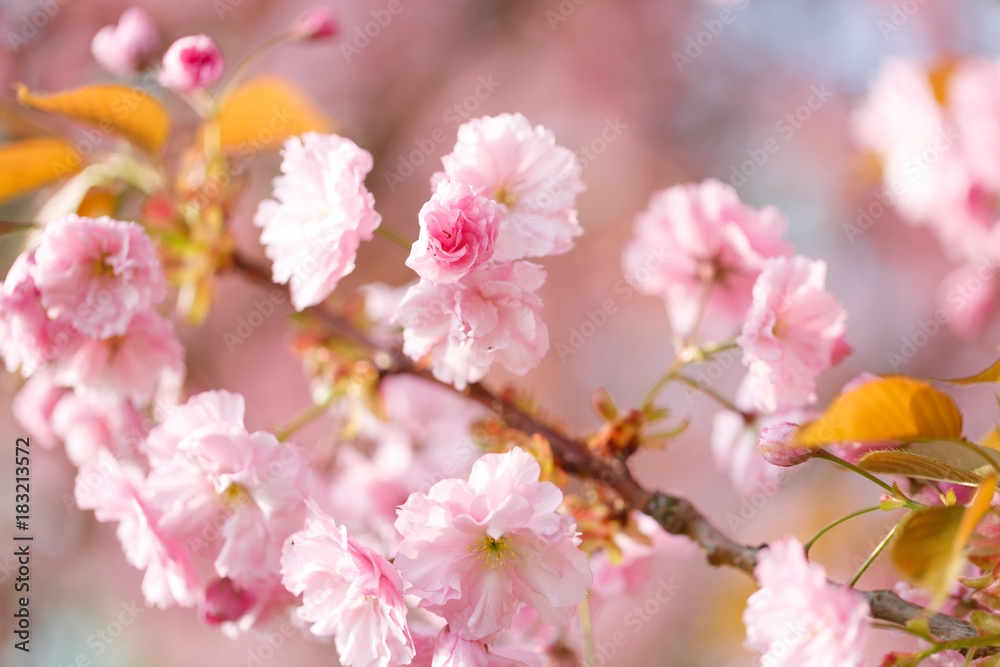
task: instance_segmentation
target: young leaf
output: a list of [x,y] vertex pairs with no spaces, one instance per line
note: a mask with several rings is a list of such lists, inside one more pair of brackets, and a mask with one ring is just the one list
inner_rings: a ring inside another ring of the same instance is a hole
[[974,473],[938,460],[903,450],[871,451],[861,458],[857,465],[864,470],[874,473],[902,475],[906,477],[948,482],[977,487],[982,481],[982,477]]
[[82,158],[68,142],[55,138],[42,137],[22,140],[0,146],[0,174],[4,174],[0,181],[0,201],[20,195],[36,188],[44,186],[79,170],[83,163]]
[[151,152],[159,151],[166,139],[170,124],[168,112],[159,101],[141,90],[118,84],[108,84],[88,86],[65,92],[46,95],[34,95],[25,85],[17,84],[18,100],[27,107],[60,115],[92,126],[102,131],[114,133]]
[[318,110],[308,98],[290,83],[277,77],[259,77],[246,82],[237,88],[222,107],[218,115],[221,134],[221,146],[225,151],[255,152],[277,148],[287,138],[311,131],[326,132],[332,128],[332,122]]
[[928,440],[960,438],[962,428],[962,416],[955,402],[946,394],[935,389],[925,382],[904,376],[886,376],[870,382],[837,397],[821,417],[805,425],[796,436],[797,443],[816,447],[833,442],[855,441],[864,442]]
[[988,368],[974,375],[968,377],[955,379],[945,379],[940,381],[956,384],[968,384],[994,382],[1000,382],[1000,360],[997,360]]

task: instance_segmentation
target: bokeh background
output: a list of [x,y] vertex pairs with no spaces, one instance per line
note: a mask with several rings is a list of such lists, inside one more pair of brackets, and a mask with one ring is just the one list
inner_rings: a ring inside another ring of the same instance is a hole
[[[375,154],[375,167],[368,182],[388,228],[415,238],[417,210],[429,195],[428,179],[452,144],[458,123],[478,115],[517,111],[553,129],[560,143],[587,156],[579,207],[584,233],[573,252],[544,261],[550,278],[541,292],[553,347],[545,361],[524,379],[493,371],[488,384],[515,383],[534,392],[548,410],[580,433],[597,425],[587,405],[592,388],[605,386],[622,406],[636,403],[672,357],[662,302],[614,291],[622,276],[619,257],[635,215],[660,187],[713,177],[736,185],[745,202],[777,205],[790,220],[789,237],[799,253],[829,262],[828,286],[849,311],[848,336],[856,352],[821,381],[821,400],[826,400],[861,370],[933,377],[970,373],[994,360],[998,326],[969,341],[941,328],[899,366],[890,364],[935,309],[933,295],[948,266],[928,233],[905,225],[888,212],[853,239],[848,228],[874,199],[875,180],[851,139],[850,117],[883,59],[896,54],[932,63],[948,56],[995,55],[1000,45],[1000,3],[972,0],[943,3],[881,0],[716,2],[631,0],[391,0],[399,10],[382,26],[390,0],[328,2],[341,18],[340,41],[287,47],[255,67],[293,79],[337,120],[339,131]],[[0,664],[48,667],[76,664],[158,667],[206,664],[230,666],[336,664],[333,648],[290,635],[273,651],[252,635],[234,641],[201,624],[191,609],[145,609],[139,586],[142,575],[126,563],[111,526],[97,523],[71,501],[74,469],[61,451],[33,451],[32,653],[16,652],[5,628]],[[129,3],[112,0],[0,0],[0,95],[10,101],[15,81],[44,92],[109,79],[88,52],[93,34],[131,4],[142,5],[154,16],[166,42],[191,33],[208,33],[220,43],[230,64],[314,4],[311,0],[168,0]],[[644,484],[687,496],[737,540],[756,544],[790,533],[803,540],[835,517],[877,501],[878,490],[818,462],[788,472],[779,488],[743,497],[713,463],[708,444],[714,404],[674,390],[665,394],[678,417],[690,417],[693,426],[664,451],[642,452],[633,467]],[[594,613],[598,645],[623,630],[628,638],[603,664],[735,666],[755,664],[743,647],[742,610],[753,585],[743,574],[709,568],[696,550],[678,539],[659,561],[647,594]],[[221,387],[246,394],[250,430],[285,421],[308,403],[308,386],[299,362],[288,352],[286,322],[276,316],[230,353],[222,340],[262,293],[234,277],[226,277],[217,308],[199,330],[184,328],[190,391]],[[886,516],[868,515],[820,542],[813,554],[837,581],[847,579],[889,527]],[[357,271],[338,288],[345,293],[373,279],[399,285],[411,279],[402,249],[380,238],[362,247]],[[0,375],[0,420],[4,455],[0,457],[0,540],[12,523],[13,442],[24,431],[9,413],[18,378]],[[262,258],[250,217],[278,168],[277,155],[257,158],[235,223],[243,250]],[[996,402],[988,388],[955,391],[969,418],[968,434],[977,436],[996,419]],[[608,298],[618,307],[573,354],[555,354]],[[661,581],[678,584],[678,593],[637,626],[623,621],[634,607],[654,598]],[[11,618],[13,550],[0,546],[0,618]],[[800,108],[817,89],[828,97],[788,132],[780,121]],[[30,220],[38,202],[25,198],[0,208],[2,219]],[[878,630],[872,642],[872,664],[890,647],[910,647],[907,640]],[[879,565],[861,581],[866,590],[893,585],[891,567]],[[742,374],[736,357],[714,386],[731,395]],[[0,239],[5,268],[25,241],[16,235]],[[113,631],[121,612],[134,620],[107,644],[96,633]],[[780,147],[761,164],[747,163],[770,138]],[[319,423],[296,439],[302,443],[329,437]]]

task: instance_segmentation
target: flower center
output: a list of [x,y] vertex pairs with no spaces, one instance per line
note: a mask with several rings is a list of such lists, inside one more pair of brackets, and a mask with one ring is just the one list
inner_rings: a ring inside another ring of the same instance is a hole
[[219,496],[226,511],[231,512],[248,503],[251,498],[249,492],[243,485],[236,483],[231,483],[226,488]]
[[481,538],[480,540],[469,545],[469,553],[474,553],[478,554],[478,558],[483,561],[483,569],[491,567],[495,570],[502,568],[505,569],[508,565],[508,561],[513,559],[515,555],[506,537],[502,537],[498,540],[486,535]]
[[506,186],[502,186],[497,189],[494,195],[494,199],[499,203],[501,203],[509,207],[513,206],[518,201],[518,197],[507,190]]

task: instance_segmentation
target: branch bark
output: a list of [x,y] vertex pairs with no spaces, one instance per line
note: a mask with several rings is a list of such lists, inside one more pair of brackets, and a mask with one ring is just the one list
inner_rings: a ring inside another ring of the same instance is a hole
[[[596,456],[585,443],[566,434],[503,399],[480,383],[474,383],[461,393],[488,408],[508,426],[528,434],[539,434],[548,440],[556,462],[567,472],[614,489],[628,507],[652,516],[667,533],[686,536],[697,544],[705,554],[707,562],[716,567],[731,567],[753,577],[758,552],[767,545],[751,546],[737,543],[721,532],[689,500],[660,492],[646,490],[634,478],[625,462],[617,458],[607,459]],[[978,629],[964,621],[905,601],[888,589],[860,593],[868,600],[873,618],[902,626],[915,619],[928,618],[931,633],[943,641],[961,640],[980,636]],[[403,374],[416,375],[456,392],[452,385],[441,382],[396,350],[387,349],[335,313],[321,307],[309,309],[339,335],[379,353],[377,360],[382,375]],[[233,266],[251,280],[272,287],[270,272],[236,253],[233,257]],[[977,651],[977,658],[1000,652],[1000,648],[991,647]]]

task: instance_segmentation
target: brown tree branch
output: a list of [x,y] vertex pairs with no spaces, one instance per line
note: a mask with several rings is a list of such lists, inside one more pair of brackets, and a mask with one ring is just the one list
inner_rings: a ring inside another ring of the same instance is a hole
[[[686,536],[699,545],[711,565],[731,567],[753,577],[758,551],[766,545],[752,546],[739,544],[722,533],[686,499],[643,488],[633,477],[625,461],[615,458],[607,459],[596,456],[584,442],[569,436],[492,392],[479,382],[469,386],[463,395],[487,407],[508,426],[528,434],[539,434],[548,440],[556,462],[567,472],[614,489],[626,506],[652,516],[667,533]],[[965,621],[904,601],[890,590],[862,592],[869,604],[873,618],[902,626],[915,619],[928,618],[931,634],[945,641],[967,639],[980,636],[977,629]],[[439,381],[399,352],[379,344],[339,315],[319,306],[310,310],[339,335],[380,353],[380,371],[383,375],[400,374],[415,375],[455,391],[454,386]],[[271,287],[271,273],[236,253],[233,257],[233,267],[252,280]],[[977,651],[978,658],[997,653],[998,648],[990,648]]]

